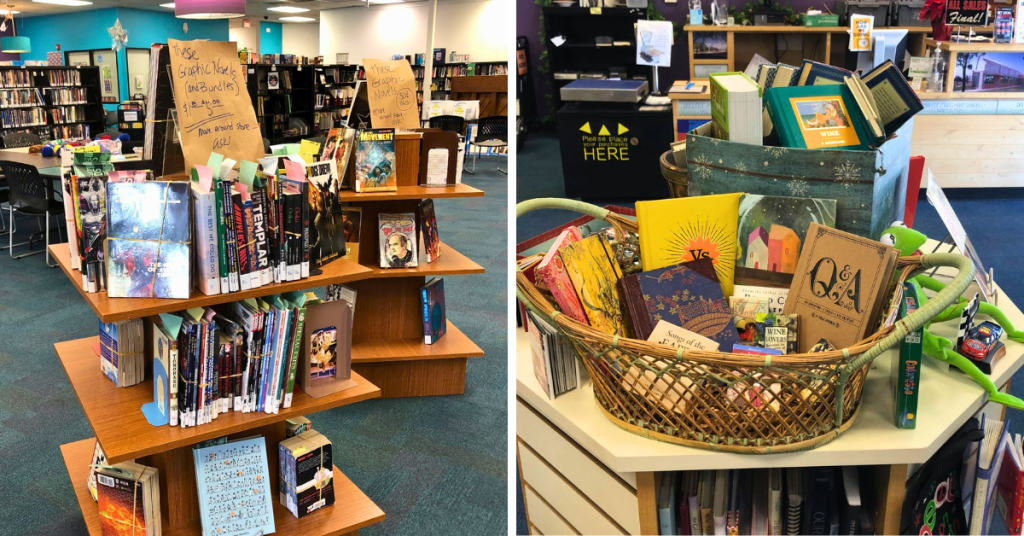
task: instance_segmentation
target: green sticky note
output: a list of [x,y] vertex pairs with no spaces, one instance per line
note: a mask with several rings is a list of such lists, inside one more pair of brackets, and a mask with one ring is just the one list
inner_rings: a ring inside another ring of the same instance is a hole
[[251,189],[253,185],[253,180],[257,170],[258,164],[254,162],[244,160],[240,162],[239,177],[240,181]]
[[207,166],[211,169],[214,179],[220,179],[220,173],[221,167],[224,157],[223,155],[214,152],[210,154]]

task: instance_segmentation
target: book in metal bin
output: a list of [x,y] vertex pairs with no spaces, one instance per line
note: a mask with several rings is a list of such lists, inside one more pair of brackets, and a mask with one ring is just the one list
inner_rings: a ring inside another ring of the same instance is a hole
[[639,103],[649,92],[649,86],[647,80],[576,80],[560,88],[560,96],[563,101],[600,102]]

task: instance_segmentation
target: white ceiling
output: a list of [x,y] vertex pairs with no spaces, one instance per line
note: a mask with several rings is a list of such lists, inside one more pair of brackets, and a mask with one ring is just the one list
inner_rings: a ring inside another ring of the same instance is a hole
[[[328,9],[364,7],[365,3],[359,0],[247,0],[246,16],[254,26],[260,20],[278,21],[280,17],[299,16],[314,18],[319,20],[319,11]],[[173,9],[164,8],[159,6],[172,0],[136,0],[129,2],[125,0],[91,0],[94,4],[80,7],[72,7],[26,1],[14,3],[14,10],[20,12],[16,17],[27,17],[71,12],[86,11],[116,7],[139,9],[173,13]],[[292,5],[309,9],[311,11],[299,13],[282,13],[266,10],[277,5]],[[239,27],[243,25],[243,18],[229,19],[229,27]],[[406,0],[407,4],[419,0]],[[6,3],[0,0],[0,5]],[[266,15],[270,19],[263,19]]]

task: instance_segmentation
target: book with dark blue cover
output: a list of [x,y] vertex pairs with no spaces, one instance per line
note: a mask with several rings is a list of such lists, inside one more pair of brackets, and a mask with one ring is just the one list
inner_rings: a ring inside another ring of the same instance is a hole
[[433,344],[446,333],[446,314],[443,278],[434,278],[421,288],[421,293],[423,312],[424,344]]
[[[639,288],[652,330],[661,319],[720,343],[719,352],[731,352],[733,344],[739,342],[731,310],[719,283],[683,264],[637,273]],[[633,324],[648,325],[645,319],[641,318]],[[645,338],[651,334],[638,332],[636,336]],[[629,308],[632,315],[640,315]]]
[[805,502],[803,513],[802,533],[812,535],[830,535],[832,514],[834,479],[834,469],[830,467],[815,467],[808,470],[809,485],[805,489]]
[[917,113],[923,110],[923,104],[903,75],[890,59],[868,72],[860,78],[870,90],[876,104],[880,117],[885,129],[886,134],[891,135]]
[[806,59],[804,59],[800,69],[799,77],[795,85],[803,86],[837,84],[843,84],[845,77],[854,75],[850,71],[837,67]]

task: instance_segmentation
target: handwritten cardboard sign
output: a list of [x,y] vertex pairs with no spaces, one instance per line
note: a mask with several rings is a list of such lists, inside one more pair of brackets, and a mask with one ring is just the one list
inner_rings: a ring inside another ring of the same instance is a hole
[[196,41],[181,41],[169,39],[171,74],[183,151],[187,170],[193,165],[206,163],[212,151],[236,161],[255,161],[264,156],[262,137],[246,86],[246,78],[238,59],[235,44],[230,42]]
[[416,84],[413,72],[408,62],[404,60],[380,60],[364,58],[369,102],[371,110],[371,120],[374,128],[394,128],[411,129],[420,127],[418,118]]

